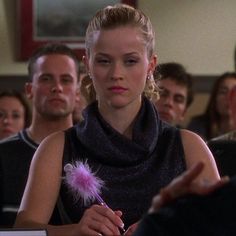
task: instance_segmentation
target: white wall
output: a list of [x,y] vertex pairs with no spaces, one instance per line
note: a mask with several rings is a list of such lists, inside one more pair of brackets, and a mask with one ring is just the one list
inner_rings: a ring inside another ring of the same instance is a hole
[[[233,54],[236,43],[236,0],[141,0],[137,0],[139,8],[143,10],[151,19],[157,33],[156,37],[157,41],[156,49],[160,62],[172,61],[176,61],[184,64],[191,73],[198,74],[219,74],[227,70],[233,70],[234,66],[233,59]],[[24,75],[27,73],[26,68],[26,63],[16,61],[17,42],[18,44],[16,29],[16,2],[19,0],[0,0],[0,43],[1,47],[0,58],[0,75]]]
[[157,33],[156,37],[157,43],[156,47],[160,62],[173,61],[173,60],[184,64],[191,73],[196,74],[220,74],[225,71],[234,69],[234,51],[236,44],[236,0],[152,0],[139,0],[139,6],[151,19]]

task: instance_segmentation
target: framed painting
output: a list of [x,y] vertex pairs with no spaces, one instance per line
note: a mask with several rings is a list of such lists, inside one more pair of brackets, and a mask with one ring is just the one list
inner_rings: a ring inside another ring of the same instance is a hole
[[44,44],[51,42],[58,42],[63,43],[75,50],[80,59],[84,54],[84,38],[87,25],[89,20],[95,13],[99,9],[108,5],[113,5],[117,3],[125,3],[135,7],[137,7],[136,0],[69,0],[55,0],[51,1],[45,0],[18,0],[18,9],[19,34],[18,59],[22,61],[27,60],[36,48]]

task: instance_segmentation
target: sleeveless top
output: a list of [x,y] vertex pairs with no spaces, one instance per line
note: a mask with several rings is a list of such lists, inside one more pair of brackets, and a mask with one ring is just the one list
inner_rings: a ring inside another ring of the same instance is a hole
[[[139,220],[150,207],[153,196],[157,194],[160,189],[168,184],[174,178],[183,172],[186,168],[183,147],[179,129],[169,125],[159,119],[158,114],[153,104],[148,99],[143,98],[142,105],[134,124],[133,131],[132,140],[124,136],[112,128],[102,117],[99,113],[96,102],[88,106],[84,112],[84,121],[65,131],[65,142],[63,160],[63,167],[68,163],[75,163],[75,161],[83,161],[87,160],[88,165],[105,184],[102,190],[101,196],[108,206],[114,210],[120,210],[123,212],[122,219],[126,228]],[[83,201],[75,201],[73,194],[64,181],[65,173],[63,169],[60,194],[58,202],[63,224],[70,223],[77,223],[82,216],[84,211],[88,206],[83,206]]]

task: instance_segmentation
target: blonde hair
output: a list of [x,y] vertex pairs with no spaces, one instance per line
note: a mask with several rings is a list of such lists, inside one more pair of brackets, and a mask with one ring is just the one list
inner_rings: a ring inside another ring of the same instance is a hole
[[[125,4],[116,4],[113,6],[108,6],[98,11],[95,15],[90,21],[86,31],[85,42],[86,54],[89,58],[90,54],[90,50],[93,44],[93,39],[94,33],[101,30],[105,30],[112,29],[122,26],[132,26],[136,27],[140,29],[143,36],[144,41],[146,45],[149,58],[151,58],[154,52],[155,36],[152,25],[150,20],[141,10],[137,9]],[[144,95],[152,99],[155,97],[155,99],[159,97],[158,88],[153,78],[148,78],[146,84],[144,91]]]

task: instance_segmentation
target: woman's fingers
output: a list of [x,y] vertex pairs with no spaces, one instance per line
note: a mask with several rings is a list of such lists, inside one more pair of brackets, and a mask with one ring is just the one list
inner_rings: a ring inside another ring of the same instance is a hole
[[83,216],[78,225],[80,225],[80,235],[88,235],[92,233],[96,236],[98,232],[99,233],[103,235],[120,235],[120,233],[119,228],[123,227],[123,223],[119,215],[123,214],[119,211],[116,212],[116,213],[109,208],[104,206],[98,205],[94,205],[85,211],[85,212]]

